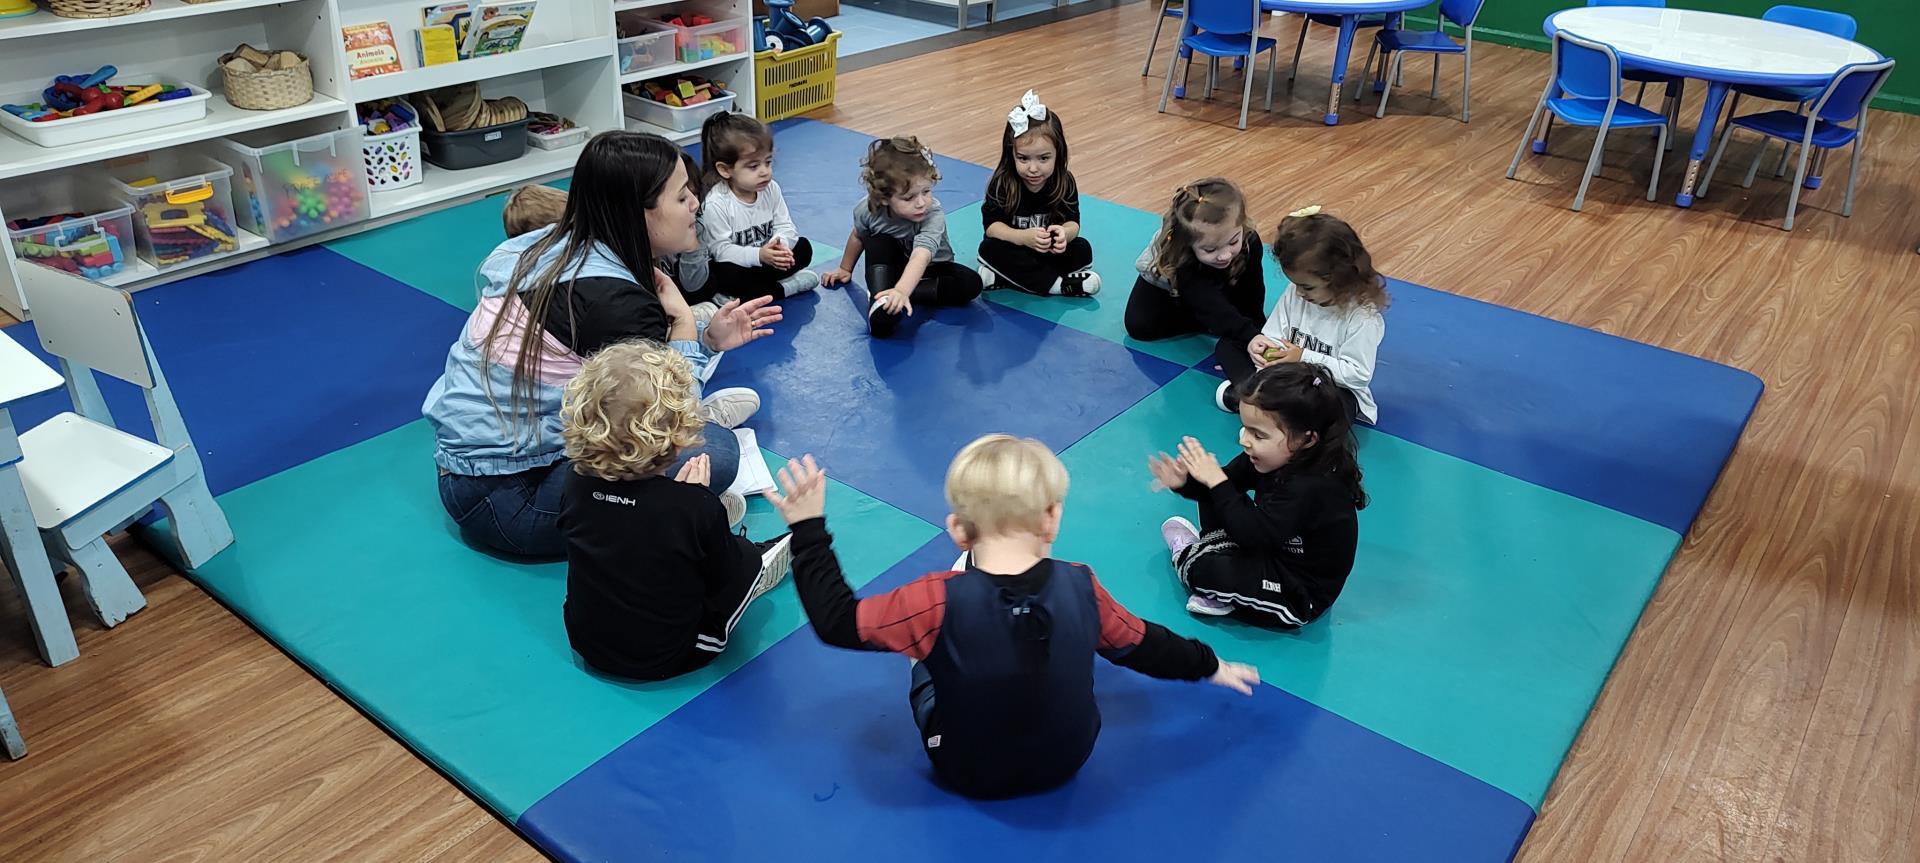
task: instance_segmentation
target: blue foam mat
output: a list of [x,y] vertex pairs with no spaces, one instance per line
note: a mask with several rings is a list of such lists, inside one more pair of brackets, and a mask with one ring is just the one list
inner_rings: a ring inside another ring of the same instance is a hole
[[[1486,861],[1510,858],[1534,815],[1526,803],[1275,688],[1262,685],[1251,699],[1214,687],[1151,680],[1101,662],[1095,676],[1105,722],[1098,747],[1076,780],[1053,792],[1012,801],[980,802],[960,798],[935,786],[906,708],[907,663],[897,656],[827,649],[801,630],[550,794],[522,815],[517,824],[552,853],[569,860],[835,860],[899,856],[931,860],[1094,859]],[[890,588],[952,563],[953,545],[939,536],[875,581],[874,589]]]
[[[263,259],[134,294],[136,308],[205,465],[210,486],[216,495],[416,420],[425,394],[444,366],[447,346],[460,329],[465,313],[324,248],[314,247]],[[151,439],[152,431],[141,389],[115,379],[98,375],[111,412],[125,430]],[[64,390],[29,400],[12,410],[17,428],[26,429],[71,406]],[[14,337],[45,358],[28,322],[12,330]]]
[[[810,239],[843,248],[852,225],[852,209],[863,194],[859,163],[874,137],[824,123],[799,119],[775,123],[777,178],[795,224]],[[936,154],[935,161],[941,175],[933,193],[950,217],[957,210],[982,199],[991,169]],[[814,269],[831,269],[838,261],[818,259]]]

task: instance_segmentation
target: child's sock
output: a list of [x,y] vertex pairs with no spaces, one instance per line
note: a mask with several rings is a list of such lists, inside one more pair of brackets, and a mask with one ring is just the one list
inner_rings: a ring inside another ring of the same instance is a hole
[[819,274],[810,270],[802,270],[782,280],[779,283],[786,297],[791,297],[814,290],[823,283]]

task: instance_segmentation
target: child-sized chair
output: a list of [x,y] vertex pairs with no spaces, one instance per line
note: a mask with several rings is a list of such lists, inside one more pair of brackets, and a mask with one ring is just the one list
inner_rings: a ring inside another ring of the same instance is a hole
[[[1180,46],[1192,53],[1205,55],[1209,58],[1206,94],[1211,95],[1220,57],[1246,58],[1239,129],[1245,130],[1250,100],[1254,62],[1259,52],[1266,51],[1269,57],[1265,108],[1271,111],[1273,86],[1277,55],[1277,40],[1258,35],[1262,15],[1259,0],[1187,0],[1183,5]],[[1178,61],[1169,64],[1158,112],[1165,113],[1172,90]]]
[[[1784,109],[1735,117],[1728,121],[1701,183],[1702,190],[1709,185],[1736,126],[1763,135],[1742,185],[1750,188],[1770,138],[1777,138],[1800,148],[1796,172],[1782,229],[1792,231],[1797,202],[1807,173],[1810,151],[1815,148],[1825,151],[1851,146],[1848,180],[1841,215],[1850,217],[1860,158],[1861,141],[1865,136],[1868,113],[1867,108],[1887,78],[1895,62],[1891,57],[1877,62],[1853,64],[1842,68],[1805,115]],[[1851,127],[1841,124],[1853,122]]]
[[[1430,98],[1439,98],[1439,64],[1441,54],[1458,54],[1464,57],[1461,118],[1463,123],[1469,120],[1471,61],[1474,23],[1484,4],[1484,0],[1442,0],[1435,29],[1431,31],[1421,30],[1385,29],[1376,36],[1376,47],[1380,50],[1382,63],[1387,66],[1381,76],[1386,85],[1381,92],[1375,118],[1383,118],[1390,92],[1399,80],[1402,62],[1406,53],[1424,53],[1433,55],[1433,73]],[[1445,24],[1450,21],[1463,29],[1465,43],[1455,42],[1445,31]],[[1369,66],[1363,74],[1362,93],[1372,73],[1370,52]]]
[[[129,294],[63,271],[37,267],[16,269],[31,303],[40,344],[59,360],[75,412],[61,413],[20,435],[20,477],[47,552],[56,563],[70,563],[81,573],[92,606],[105,626],[115,626],[147,603],[108,545],[105,535],[125,529],[157,506],[164,510],[181,567],[197,568],[233,542],[230,526],[208,489],[200,459],[136,314]],[[117,429],[94,376],[96,370],[143,388],[157,444]]]
[[[1669,128],[1666,116],[1622,101],[1619,57],[1610,45],[1556,31],[1552,44],[1551,75],[1505,176],[1513,180],[1521,160],[1533,142],[1543,114],[1559,118],[1570,125],[1597,127],[1596,137],[1572,209],[1580,211],[1591,179],[1599,167],[1607,135],[1611,128],[1659,127],[1659,136],[1646,198],[1654,201]],[[1544,147],[1533,147],[1537,153]]]
[[[1761,16],[1763,20],[1790,25],[1851,40],[1857,32],[1857,20],[1844,13],[1791,5],[1777,5],[1766,10]],[[1727,109],[1727,116],[1734,116],[1742,96],[1796,104],[1803,112],[1807,103],[1819,97],[1824,88],[1817,86],[1793,87],[1778,87],[1759,85],[1735,85]],[[1775,168],[1774,177],[1783,176],[1792,148],[1791,144],[1782,147],[1779,161]],[[1819,187],[1819,163],[1815,162],[1814,175],[1805,181],[1805,188],[1815,189]]]
[[[1157,49],[1157,44],[1164,24],[1168,18],[1179,20],[1184,17],[1183,0],[1161,0],[1153,34],[1143,66],[1141,75],[1146,78],[1150,73],[1151,60]],[[1175,62],[1179,58],[1176,53]]]

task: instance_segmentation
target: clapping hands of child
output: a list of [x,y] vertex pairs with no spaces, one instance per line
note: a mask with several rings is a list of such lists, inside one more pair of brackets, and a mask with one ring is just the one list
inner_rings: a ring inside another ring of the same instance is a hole
[[1179,459],[1192,479],[1210,488],[1214,487],[1226,481],[1226,477],[1215,455],[1208,451],[1195,437],[1184,437],[1179,447]]
[[675,481],[688,484],[705,486],[710,480],[711,472],[709,455],[703,453],[692,458],[683,464],[674,477]]
[[1261,683],[1257,669],[1252,666],[1240,663],[1219,660],[1216,672],[1207,679],[1209,683],[1236,691],[1246,695],[1252,695],[1252,687]]
[[789,461],[778,473],[778,490],[767,490],[765,495],[789,526],[809,519],[824,517],[825,473],[819,468],[811,454],[801,458]]
[[791,268],[794,262],[794,252],[786,246],[782,238],[776,236],[760,249],[759,256],[762,265],[784,270]]
[[1187,467],[1180,461],[1162,452],[1149,457],[1149,467],[1154,477],[1156,489],[1176,490],[1184,486],[1190,477]]

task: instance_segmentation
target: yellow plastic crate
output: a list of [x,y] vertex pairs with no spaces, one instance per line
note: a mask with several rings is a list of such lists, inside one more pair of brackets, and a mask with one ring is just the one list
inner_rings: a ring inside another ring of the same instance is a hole
[[837,64],[837,44],[840,34],[834,31],[824,43],[782,52],[760,52],[755,55],[756,95],[755,116],[763,122],[773,122],[833,104]]

